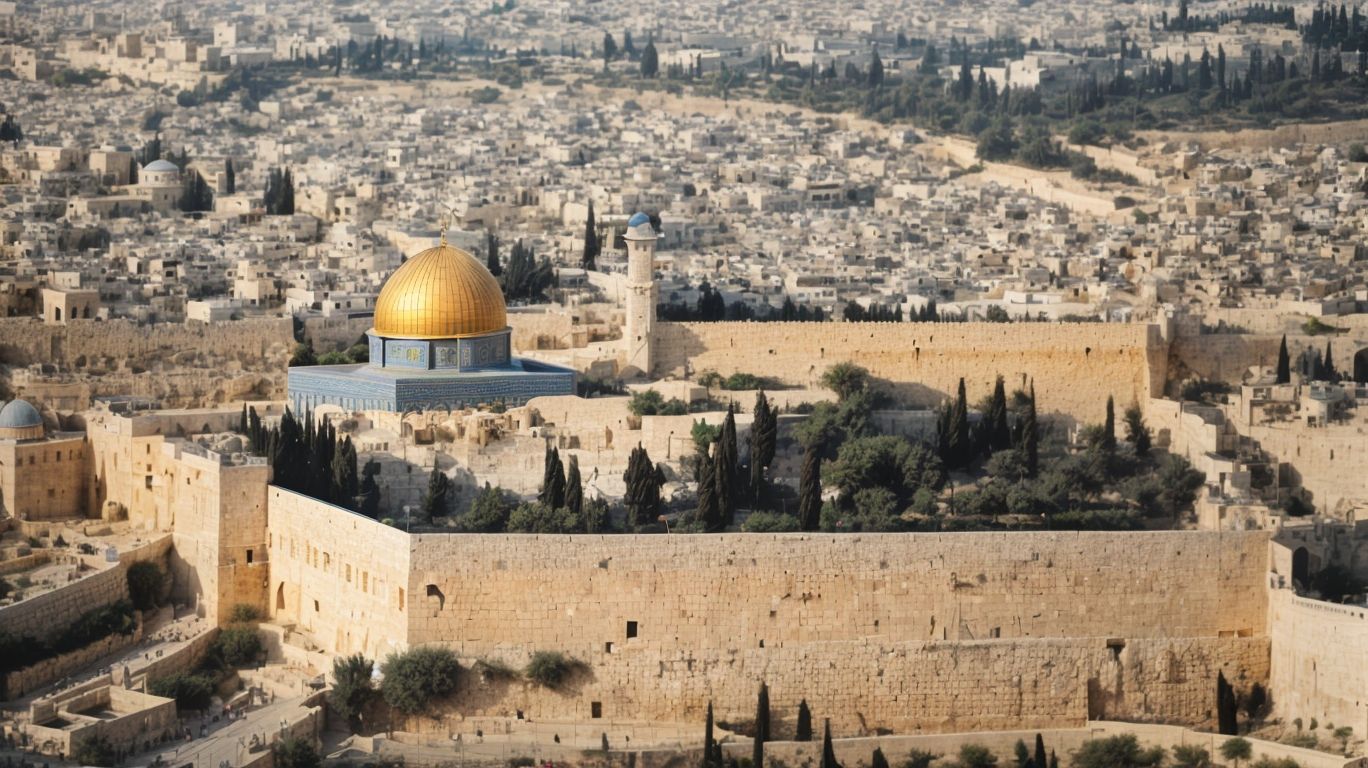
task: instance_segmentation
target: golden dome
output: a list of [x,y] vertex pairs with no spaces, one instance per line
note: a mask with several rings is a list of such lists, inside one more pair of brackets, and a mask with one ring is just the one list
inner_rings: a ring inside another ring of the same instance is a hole
[[376,301],[374,317],[374,334],[385,337],[431,339],[475,336],[503,330],[507,327],[506,307],[500,286],[487,268],[468,253],[444,244],[425,250],[410,258],[387,279]]

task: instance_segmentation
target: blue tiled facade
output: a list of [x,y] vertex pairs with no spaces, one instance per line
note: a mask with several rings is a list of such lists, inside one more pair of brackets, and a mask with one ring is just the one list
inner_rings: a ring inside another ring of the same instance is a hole
[[511,332],[506,329],[500,332],[473,337],[452,339],[398,339],[381,337],[373,333],[368,334],[371,354],[370,359],[385,368],[405,368],[415,370],[446,370],[469,371],[508,367],[511,360]]
[[502,403],[511,406],[524,404],[532,397],[575,394],[575,372],[567,368],[511,357],[510,330],[474,337],[450,339],[397,339],[368,334],[372,364],[292,367],[287,373],[290,404],[298,413],[324,405],[335,405],[349,411],[373,410],[399,412],[440,410],[444,411]]

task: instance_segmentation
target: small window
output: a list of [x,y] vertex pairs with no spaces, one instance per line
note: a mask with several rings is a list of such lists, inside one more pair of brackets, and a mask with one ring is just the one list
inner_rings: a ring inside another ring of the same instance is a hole
[[630,639],[638,637],[638,623],[635,621],[628,621],[626,624],[626,637]]
[[145,488],[150,490],[152,487],[152,476],[148,475],[144,477],[145,483]]
[[313,603],[316,614],[320,612],[320,605],[318,600],[314,600]]
[[610,641],[605,643],[604,652],[610,654],[613,652],[613,648],[614,644]]
[[595,701],[591,703],[591,718],[598,719],[602,717],[602,702]]
[[254,561],[254,551],[250,548],[246,550],[246,562],[251,565]]

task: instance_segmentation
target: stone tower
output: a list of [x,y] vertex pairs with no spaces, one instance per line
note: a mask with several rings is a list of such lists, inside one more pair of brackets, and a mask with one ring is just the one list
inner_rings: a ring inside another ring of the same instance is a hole
[[626,348],[624,374],[650,377],[653,363],[653,339],[658,291],[654,278],[653,264],[657,235],[647,214],[638,212],[631,217],[624,237],[628,255],[625,310],[626,318],[624,333]]

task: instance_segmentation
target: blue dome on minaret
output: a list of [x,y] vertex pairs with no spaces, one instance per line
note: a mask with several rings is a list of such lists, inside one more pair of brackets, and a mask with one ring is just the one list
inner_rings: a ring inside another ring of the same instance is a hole
[[627,225],[629,227],[635,227],[644,224],[648,224],[650,221],[650,217],[646,214],[642,212],[635,212],[629,219]]

